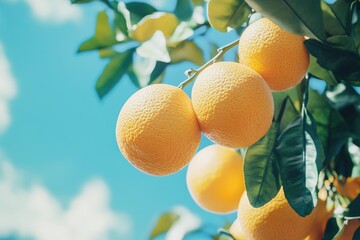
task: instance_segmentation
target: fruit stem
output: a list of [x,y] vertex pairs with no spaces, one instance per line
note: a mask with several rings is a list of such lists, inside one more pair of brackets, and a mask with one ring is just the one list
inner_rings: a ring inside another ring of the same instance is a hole
[[212,64],[221,60],[224,54],[232,48],[238,45],[239,41],[239,39],[236,40],[228,44],[217,49],[217,54],[211,59],[203,65],[197,69],[196,70],[192,69],[185,71],[185,75],[187,76],[187,79],[179,84],[178,88],[182,89],[190,83],[206,68]]

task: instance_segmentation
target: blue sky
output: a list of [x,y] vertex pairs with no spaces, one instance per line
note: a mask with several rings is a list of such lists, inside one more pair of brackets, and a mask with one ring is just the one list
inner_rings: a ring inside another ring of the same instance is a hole
[[[70,6],[67,0],[1,0],[0,6],[0,214],[6,217],[0,217],[0,240],[13,235],[21,239],[58,239],[49,237],[56,231],[65,239],[81,240],[86,239],[114,239],[145,239],[159,214],[179,205],[189,209],[201,218],[204,224],[214,225],[214,229],[228,221],[235,220],[235,214],[222,216],[207,213],[198,207],[191,199],[186,187],[185,178],[186,169],[167,177],[151,177],[140,172],[134,168],[123,158],[116,144],[114,131],[118,113],[127,98],[137,90],[125,77],[108,96],[99,101],[94,89],[96,80],[107,61],[99,59],[96,53],[76,54],[76,50],[80,43],[93,34],[97,11],[104,9],[103,5],[97,4]],[[193,66],[187,62],[170,67],[166,74],[165,82],[177,86],[184,78],[183,71]],[[235,34],[210,33],[209,37],[221,45],[236,39]],[[211,143],[203,137],[200,149]],[[168,1],[166,8],[171,9],[175,1]],[[235,50],[228,54],[227,58],[232,59]],[[166,1],[155,1],[158,5]]]

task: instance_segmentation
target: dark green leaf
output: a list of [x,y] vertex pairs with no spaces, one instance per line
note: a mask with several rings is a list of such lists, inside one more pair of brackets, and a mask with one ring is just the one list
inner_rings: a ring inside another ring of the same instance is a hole
[[348,207],[348,211],[346,211],[344,215],[345,217],[350,219],[355,218],[360,218],[360,195],[358,195],[358,197],[352,201]]
[[330,37],[327,39],[327,43],[336,48],[341,49],[347,51],[354,52],[352,53],[357,54],[357,52],[354,40],[350,37],[345,35],[338,35]]
[[360,104],[360,96],[354,89],[354,88],[345,83],[341,83],[336,86],[332,87],[328,87],[325,92],[325,93],[327,97],[336,109],[341,110],[345,108],[347,108],[351,105],[356,105]]
[[81,45],[78,50],[78,52],[80,52],[99,49],[106,48],[113,45],[117,43],[115,32],[112,28],[109,23],[109,20],[106,11],[103,11],[99,13],[97,17],[96,28],[94,37],[93,37],[81,44]]
[[333,72],[335,76],[339,78],[350,82],[356,85],[360,85],[360,57],[356,54],[352,52],[333,47],[327,44],[322,43],[313,39],[309,39],[304,42],[306,47],[313,56],[317,58],[318,64],[322,67]]
[[193,11],[193,5],[191,0],[177,0],[177,3],[175,8],[174,13],[180,21],[186,21],[190,19],[192,15]]
[[322,19],[322,12],[320,6],[320,0],[271,0],[273,1],[265,0],[245,0],[249,5],[258,12],[262,14],[263,16],[268,18],[281,27],[291,32],[302,35],[321,40],[325,40],[325,32]]
[[210,0],[208,3],[208,8],[207,13],[209,21],[212,27],[220,31],[225,32],[238,27],[242,25],[246,21],[248,16],[251,12],[251,10],[244,0],[230,0],[226,1],[218,0]]
[[292,208],[301,216],[309,215],[317,202],[316,195],[317,178],[319,169],[318,169],[316,164],[319,153],[316,144],[316,140],[310,135],[314,135],[315,130],[313,125],[308,125],[307,130],[306,131],[305,126],[310,119],[306,120],[299,116],[283,131],[279,138],[279,143],[276,148],[280,170],[281,180],[283,184],[285,194],[288,201]]
[[352,12],[354,5],[355,0],[338,0],[331,4],[325,3],[325,1],[322,1],[322,6],[324,18],[324,22],[327,32],[333,35],[345,34],[350,35],[351,29],[351,24]]
[[117,55],[113,57],[105,68],[103,72],[99,78],[96,84],[96,90],[100,98],[104,97],[116,84],[122,77],[127,70],[128,67],[131,62],[132,55],[133,53],[133,49],[132,49],[125,52]]
[[357,13],[356,11],[357,16],[357,20],[355,24],[353,26],[353,36],[352,36],[353,38],[358,51],[358,54],[360,54],[360,8],[358,5],[357,9]]
[[347,141],[341,148],[338,154],[336,155],[335,160],[335,167],[334,169],[338,175],[340,175],[346,178],[351,176],[352,175],[352,171],[353,165],[351,157],[349,151]]
[[335,236],[339,230],[339,226],[338,226],[336,218],[330,218],[327,223],[326,226],[324,234],[323,240],[333,240]]
[[278,166],[274,151],[279,128],[279,124],[274,122],[266,135],[256,143],[247,149],[244,164],[245,183],[249,200],[252,206],[257,207],[261,207],[276,196],[281,186]]
[[80,4],[87,3],[95,1],[96,0],[71,0],[71,3],[74,4]]
[[146,16],[151,14],[157,11],[158,10],[151,5],[143,2],[129,2],[125,4],[126,6],[126,7],[130,13],[131,23],[134,24],[138,23],[140,20]]
[[279,166],[281,179],[283,185],[286,198],[291,206],[299,215],[304,216],[310,214],[312,210],[317,203],[317,191],[318,173],[322,167],[322,163],[324,159],[324,155],[322,147],[316,131],[316,124],[313,117],[306,107],[308,102],[308,88],[306,85],[303,100],[301,116],[298,117],[288,125],[286,129],[282,132],[278,139],[278,143],[276,147],[276,154]]
[[180,217],[181,216],[177,213],[173,212],[169,212],[162,214],[157,221],[157,222],[150,235],[150,239],[153,239],[158,236],[168,231],[173,225]]
[[171,61],[172,63],[176,63],[184,61],[189,61],[197,65],[203,65],[205,61],[202,49],[193,41],[189,40],[184,40],[186,41],[183,41],[174,48],[173,47],[170,51],[170,55]]
[[330,70],[325,69],[318,64],[316,58],[312,56],[310,56],[310,63],[308,71],[311,75],[319,79],[320,79],[324,80],[327,84],[333,86],[337,84],[337,81],[333,74]]

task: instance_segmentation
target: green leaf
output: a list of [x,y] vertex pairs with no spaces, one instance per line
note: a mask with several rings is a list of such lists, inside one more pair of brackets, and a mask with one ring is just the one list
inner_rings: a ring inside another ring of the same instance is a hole
[[74,4],[80,4],[87,3],[95,1],[96,0],[71,0],[71,3]]
[[116,84],[122,77],[127,70],[128,67],[131,61],[132,55],[134,50],[132,49],[131,49],[123,53],[117,55],[112,58],[105,68],[103,72],[99,78],[96,84],[96,90],[100,98],[103,98]]
[[337,36],[332,36],[327,39],[327,43],[336,48],[341,49],[347,51],[354,52],[352,53],[357,54],[357,52],[354,40],[350,37],[345,35],[335,35]]
[[352,138],[348,143],[348,151],[350,155],[353,165],[352,174],[351,172],[351,177],[355,178],[356,177],[360,177],[360,147],[353,143],[353,142]]
[[111,48],[106,48],[98,50],[99,56],[101,58],[111,58],[117,55],[119,53],[117,52],[110,47]]
[[347,219],[360,218],[360,195],[358,195],[356,199],[355,199],[349,204],[348,209],[344,214]]
[[102,11],[98,13],[96,25],[95,34],[93,37],[86,41],[82,43],[78,50],[78,52],[88,51],[93,50],[99,49],[106,48],[113,45],[117,43],[115,32],[112,28],[109,23],[109,20],[106,11]]
[[316,124],[314,118],[306,108],[308,100],[308,87],[306,86],[305,90],[301,116],[298,117],[290,123],[284,131],[280,134],[276,148],[276,152],[280,169],[280,174],[286,198],[293,209],[301,216],[305,216],[311,213],[312,209],[317,205],[317,191],[318,173],[322,167],[322,163],[324,159],[324,155],[322,147],[316,131]]
[[322,18],[322,12],[320,6],[320,0],[271,0],[273,1],[265,0],[245,0],[249,5],[258,12],[262,14],[263,16],[268,18],[281,27],[291,32],[302,35],[321,40],[325,40],[325,32],[323,23]]
[[164,72],[168,64],[163,62],[157,62],[156,60],[142,57],[137,54],[135,54],[133,59],[133,63],[129,66],[128,73],[129,76],[131,80],[138,88],[142,88],[149,85],[153,83],[157,83],[162,82],[164,76]]
[[333,86],[337,84],[337,81],[333,74],[330,70],[325,69],[318,64],[316,58],[312,56],[310,56],[310,63],[308,71],[311,75],[319,79],[320,79],[324,80],[327,84]]
[[276,144],[276,140],[278,135],[279,127],[279,123],[273,123],[267,134],[256,143],[249,147],[246,152],[244,164],[244,169],[245,183],[249,200],[253,207],[261,207],[275,197],[281,186],[278,166],[277,165],[277,157],[274,151]]
[[353,26],[353,36],[352,36],[353,38],[358,51],[358,54],[360,54],[360,7],[357,7],[357,20],[355,24]]
[[193,11],[193,7],[192,0],[177,0],[177,3],[175,8],[174,13],[180,21],[185,21],[189,20],[192,16]]
[[132,24],[136,24],[143,18],[148,15],[150,15],[157,11],[157,9],[153,7],[153,6],[147,3],[141,2],[129,2],[125,4],[126,6],[126,7],[130,13],[131,22]]
[[165,38],[169,38],[174,32],[179,23],[179,22],[175,15],[170,13],[160,12],[155,12],[154,14],[148,15],[142,19],[139,23],[135,25],[129,35],[135,40],[139,42],[144,42],[148,40],[153,36],[156,31],[160,31],[164,34]]
[[325,29],[328,34],[333,35],[342,35],[346,34],[346,30],[339,21],[333,11],[329,4],[324,1],[321,1],[321,7],[323,14],[323,20]]
[[[338,24],[337,28],[341,27],[342,31],[342,33],[338,32],[338,33],[335,34],[344,34],[350,35],[351,29],[351,25],[352,15],[356,0],[337,0],[332,4],[322,3],[327,5],[328,7],[323,8],[324,12],[324,15],[327,15],[336,20]],[[330,21],[329,17],[325,18],[324,19],[324,23],[326,27],[327,21]],[[335,35],[333,32],[332,35]],[[327,30],[329,29],[330,30],[328,27]]]
[[303,42],[309,51],[313,56],[317,58],[317,63],[322,67],[333,72],[335,76],[339,78],[350,82],[355,85],[360,85],[360,57],[355,53],[331,46],[312,39],[310,39]]
[[209,21],[212,27],[220,31],[225,32],[236,28],[246,22],[248,16],[251,12],[251,10],[244,0],[210,0],[208,3],[208,8],[207,13]]
[[137,53],[141,56],[145,58],[148,58],[153,59],[157,61],[160,61],[168,63],[171,61],[169,53],[166,46],[166,41],[165,37],[161,31],[156,31],[150,40],[143,42],[137,49]]
[[150,239],[153,239],[158,236],[168,231],[173,225],[180,217],[181,216],[177,213],[173,212],[168,212],[163,214],[162,214],[157,221],[155,226],[152,231],[150,235]]
[[204,58],[203,52],[199,46],[193,41],[189,40],[184,40],[186,41],[181,42],[178,46],[170,50],[170,55],[171,61],[172,63],[176,63],[184,61],[189,61],[197,65],[203,65],[205,61]]

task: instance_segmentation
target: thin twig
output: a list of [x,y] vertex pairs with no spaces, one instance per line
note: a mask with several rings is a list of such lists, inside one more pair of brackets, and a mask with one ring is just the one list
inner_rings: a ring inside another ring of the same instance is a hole
[[187,85],[193,81],[203,70],[212,64],[221,60],[224,54],[232,48],[238,45],[239,41],[239,39],[236,40],[228,44],[217,49],[217,51],[218,53],[211,59],[203,65],[197,69],[196,70],[192,69],[186,71],[185,74],[188,78],[184,81],[181,83],[180,83],[178,87],[182,89]]

